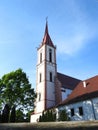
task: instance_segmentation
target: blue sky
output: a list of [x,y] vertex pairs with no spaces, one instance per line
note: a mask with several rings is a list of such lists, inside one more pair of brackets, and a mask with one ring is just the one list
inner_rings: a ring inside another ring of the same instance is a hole
[[49,33],[53,42],[57,47],[57,71],[73,77],[83,80],[94,76],[98,74],[98,60],[97,62],[98,56],[98,0],[0,0],[0,78],[5,74],[15,70],[21,67],[25,73],[26,72],[30,80],[30,83],[32,83],[32,87],[35,87],[36,83],[36,74],[37,52],[37,48],[42,41],[44,33],[45,28],[46,18],[48,15],[48,21]]

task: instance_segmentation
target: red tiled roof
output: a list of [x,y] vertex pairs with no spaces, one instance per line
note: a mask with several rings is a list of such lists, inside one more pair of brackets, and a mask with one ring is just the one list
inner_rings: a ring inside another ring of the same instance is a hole
[[[96,77],[93,77],[84,81],[81,81],[69,96],[68,98],[61,103],[59,104],[61,105],[68,104],[82,100],[89,99],[89,98],[98,96],[98,76],[94,76]],[[85,87],[84,85],[85,82]]]
[[60,82],[61,82],[62,86],[66,89],[66,88],[69,89],[73,90],[80,82],[81,80],[68,76],[57,72],[57,77]]
[[54,47],[54,45],[50,37],[48,30],[48,24],[46,20],[46,24],[44,36],[42,43],[42,45],[46,44],[50,46]]

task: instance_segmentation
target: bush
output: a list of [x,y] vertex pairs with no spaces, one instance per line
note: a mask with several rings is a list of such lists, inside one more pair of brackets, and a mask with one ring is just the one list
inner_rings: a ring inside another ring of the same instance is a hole
[[66,111],[67,110],[61,110],[59,114],[59,121],[69,121],[70,119],[67,114]]
[[39,117],[39,122],[48,122],[53,121],[51,122],[56,121],[56,114],[51,111],[53,110],[49,110],[47,111],[43,111],[42,116]]

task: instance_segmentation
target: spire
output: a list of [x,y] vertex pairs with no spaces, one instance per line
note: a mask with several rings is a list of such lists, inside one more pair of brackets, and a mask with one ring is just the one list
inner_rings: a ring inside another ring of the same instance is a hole
[[50,37],[48,30],[48,22],[46,17],[46,24],[44,36],[42,43],[42,45],[46,44],[50,46],[54,47],[54,45]]
[[45,30],[45,34],[48,34],[48,22],[46,17],[46,25]]

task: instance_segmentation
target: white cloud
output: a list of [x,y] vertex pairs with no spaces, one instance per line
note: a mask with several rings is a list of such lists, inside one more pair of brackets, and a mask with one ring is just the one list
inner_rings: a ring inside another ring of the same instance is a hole
[[94,22],[96,21],[89,21],[89,17],[84,10],[81,10],[80,5],[74,1],[75,2],[69,3],[68,4],[68,8],[71,8],[71,12],[69,9],[68,15],[70,14],[70,16],[68,16],[68,20],[69,19],[73,19],[73,20],[66,24],[66,28],[64,28],[61,30],[68,29],[63,33],[65,33],[63,37],[59,39],[59,42],[58,40],[54,43],[57,43],[58,52],[61,53],[65,53],[69,55],[73,55],[83,48],[96,34],[97,28],[96,30],[96,25],[94,25]]
[[94,37],[95,32],[91,31],[93,32],[91,34],[89,30],[88,32],[78,32],[76,33],[75,31],[75,34],[71,35],[70,36],[63,39],[63,42],[62,40],[58,42],[55,42],[59,44],[57,44],[58,52],[61,53],[65,53],[69,55],[72,55],[76,53],[84,47],[88,42],[89,41],[90,41],[92,37]]

